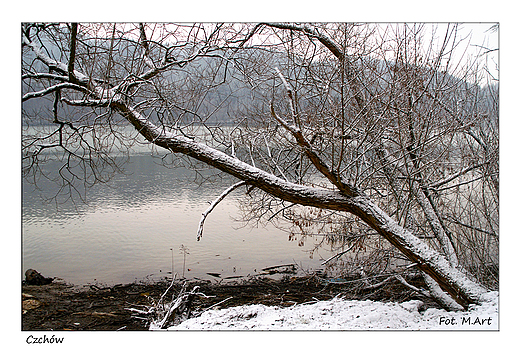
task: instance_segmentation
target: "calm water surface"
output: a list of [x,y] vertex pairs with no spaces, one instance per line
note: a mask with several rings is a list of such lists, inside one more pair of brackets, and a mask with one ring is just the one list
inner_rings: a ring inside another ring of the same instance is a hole
[[[58,207],[53,203],[47,204],[41,200],[41,195],[31,184],[23,183],[23,218],[22,222],[23,270],[34,268],[46,276],[59,277],[71,283],[82,284],[97,282],[108,284],[125,283],[145,279],[155,280],[171,274],[173,254],[173,271],[188,278],[216,279],[206,273],[220,273],[222,278],[233,276],[254,274],[267,266],[296,263],[303,269],[319,268],[322,258],[330,258],[329,248],[325,247],[311,258],[308,250],[314,247],[315,240],[308,238],[304,246],[300,247],[296,241],[288,241],[288,234],[273,227],[261,228],[244,227],[233,219],[238,217],[237,200],[244,193],[240,189],[223,200],[206,219],[202,241],[196,241],[196,233],[201,214],[215,198],[227,187],[223,184],[213,183],[200,185],[194,182],[195,172],[185,169],[168,169],[158,164],[156,159],[147,154],[137,154],[132,156],[126,168],[127,174],[119,175],[107,186],[98,186],[88,191],[88,203],[65,204]],[[52,189],[42,188],[43,193],[49,193]],[[187,254],[182,254],[181,245],[186,248]],[[44,167],[57,167],[51,163]]]

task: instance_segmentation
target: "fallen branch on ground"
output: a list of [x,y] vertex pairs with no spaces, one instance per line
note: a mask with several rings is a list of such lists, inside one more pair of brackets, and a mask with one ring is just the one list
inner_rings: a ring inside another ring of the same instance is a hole
[[145,319],[149,321],[151,330],[158,329],[165,329],[171,326],[179,324],[191,317],[192,309],[192,303],[195,296],[199,296],[207,298],[210,297],[198,291],[199,286],[194,286],[191,291],[187,292],[187,283],[185,281],[178,294],[172,293],[172,298],[170,303],[165,303],[163,302],[167,295],[174,285],[174,280],[170,285],[162,295],[158,301],[151,306],[146,306],[146,309],[127,308],[130,312],[135,312],[139,315],[143,315],[146,317],[134,316],[134,318]]

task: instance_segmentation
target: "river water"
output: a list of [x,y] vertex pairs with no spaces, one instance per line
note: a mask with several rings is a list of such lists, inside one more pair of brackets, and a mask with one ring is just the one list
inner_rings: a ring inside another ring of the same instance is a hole
[[[73,284],[117,284],[150,279],[155,280],[171,275],[172,269],[180,277],[217,280],[228,277],[253,275],[270,266],[296,263],[303,270],[319,268],[322,260],[331,256],[330,247],[322,247],[311,257],[308,251],[313,248],[319,239],[307,238],[304,246],[299,246],[297,241],[289,241],[287,233],[273,227],[253,228],[235,220],[238,216],[237,200],[245,194],[241,188],[224,199],[206,219],[203,239],[196,241],[197,229],[201,214],[208,206],[227,186],[220,183],[196,184],[194,171],[183,168],[165,168],[147,152],[139,152],[131,155],[125,174],[119,174],[107,185],[100,185],[88,190],[87,202],[66,203],[59,205],[42,201],[41,194],[49,195],[54,189],[37,184],[43,188],[37,191],[32,184],[23,181],[22,252],[22,273],[31,268],[38,270],[45,276],[59,277]],[[56,168],[57,164],[51,162],[42,166]]]

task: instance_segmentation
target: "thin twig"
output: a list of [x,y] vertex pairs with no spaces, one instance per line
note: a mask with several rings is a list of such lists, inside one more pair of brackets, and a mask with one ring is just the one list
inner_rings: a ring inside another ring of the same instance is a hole
[[489,163],[489,161],[467,167],[455,173],[444,179],[438,181],[434,183],[428,185],[429,188],[436,188],[440,186],[450,182],[456,178],[476,168],[481,167]]
[[341,257],[344,254],[350,251],[357,243],[354,243],[347,249],[337,254],[322,262],[321,265],[325,265],[326,264],[330,261],[337,258]]
[[228,188],[216,199],[212,202],[206,211],[202,213],[202,216],[200,221],[199,224],[197,235],[197,240],[198,242],[201,238],[203,233],[203,228],[205,220],[207,217],[218,204],[219,203],[230,193],[237,188],[247,183],[244,180],[233,185]]
[[233,298],[233,296],[231,296],[221,301],[206,308],[201,311],[195,315],[194,316],[196,317],[200,316],[200,315],[208,310],[217,306]]

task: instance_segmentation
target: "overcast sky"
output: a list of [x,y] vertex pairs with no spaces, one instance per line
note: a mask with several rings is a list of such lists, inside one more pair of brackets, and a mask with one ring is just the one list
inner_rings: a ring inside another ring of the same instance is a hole
[[[460,26],[462,38],[469,36],[467,40],[469,46],[465,45],[466,41],[461,47],[467,47],[467,56],[480,56],[482,64],[487,64],[488,69],[495,79],[498,79],[499,51],[495,49],[499,49],[499,29],[494,30],[492,29],[493,23],[462,23]],[[495,50],[493,51],[489,52],[489,50]]]

